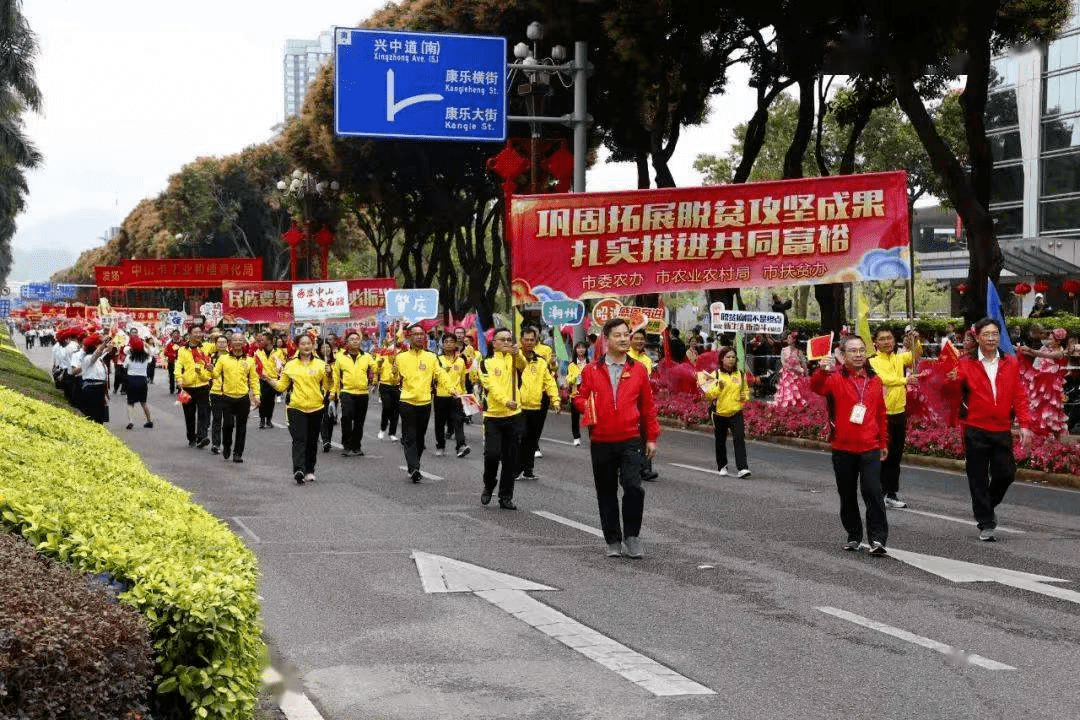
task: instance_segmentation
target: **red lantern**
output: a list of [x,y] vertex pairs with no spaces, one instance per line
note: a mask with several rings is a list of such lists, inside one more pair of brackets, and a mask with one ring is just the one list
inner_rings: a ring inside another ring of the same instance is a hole
[[1046,293],[1050,288],[1050,283],[1041,280],[1034,283],[1034,290],[1038,293]]
[[1017,284],[1014,288],[1013,293],[1019,296],[1023,296],[1031,292],[1032,288],[1029,284],[1022,282]]
[[1067,293],[1069,297],[1073,297],[1080,293],[1080,281],[1073,279],[1066,279],[1061,284],[1061,289]]
[[965,282],[960,282],[962,283],[957,284],[955,290],[962,296],[966,295],[966,293],[970,290],[970,286]]

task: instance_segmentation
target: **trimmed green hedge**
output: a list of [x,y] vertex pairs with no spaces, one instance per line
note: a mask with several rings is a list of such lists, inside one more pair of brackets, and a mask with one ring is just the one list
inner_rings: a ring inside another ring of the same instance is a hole
[[57,389],[49,374],[32,364],[12,343],[4,329],[0,333],[0,382],[30,397],[57,405],[66,406],[67,403],[62,391]]
[[226,525],[195,504],[188,494],[148,471],[139,457],[101,426],[0,386],[0,523],[16,530],[40,551],[83,572],[110,572],[129,588],[118,596],[123,603],[140,611],[148,620],[157,668],[157,704],[160,714],[219,720],[251,718],[266,661],[257,596],[259,574],[254,556]]

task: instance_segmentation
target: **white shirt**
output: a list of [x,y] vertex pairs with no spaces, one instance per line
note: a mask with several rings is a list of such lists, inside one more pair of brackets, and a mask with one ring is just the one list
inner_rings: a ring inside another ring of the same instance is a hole
[[984,356],[981,349],[979,351],[979,358],[989,378],[994,400],[996,401],[997,397],[996,378],[999,366],[999,355],[996,351],[990,359]]
[[152,361],[149,359],[142,361],[134,361],[130,356],[124,359],[123,365],[127,370],[130,377],[147,377],[147,368]]
[[80,361],[82,372],[81,376],[84,382],[95,381],[105,381],[107,377],[107,372],[104,363],[98,358],[93,358],[93,354],[84,354]]
[[59,343],[57,343],[52,346],[51,354],[52,352],[53,366],[55,368],[64,368],[63,357],[65,351],[65,347]]

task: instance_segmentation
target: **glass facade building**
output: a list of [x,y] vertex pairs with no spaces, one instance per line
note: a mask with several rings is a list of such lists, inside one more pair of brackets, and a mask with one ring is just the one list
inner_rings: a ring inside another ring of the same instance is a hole
[[284,95],[284,116],[287,120],[301,111],[308,87],[317,75],[319,70],[332,56],[334,50],[332,32],[326,31],[314,40],[302,40],[292,39],[286,40],[283,63]]

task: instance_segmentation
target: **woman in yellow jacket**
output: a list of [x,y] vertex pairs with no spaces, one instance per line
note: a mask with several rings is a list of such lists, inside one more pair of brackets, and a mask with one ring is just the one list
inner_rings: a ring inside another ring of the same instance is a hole
[[712,414],[714,429],[716,462],[721,476],[729,475],[727,467],[727,450],[726,445],[728,430],[731,430],[738,477],[742,478],[750,475],[746,453],[744,423],[742,408],[749,399],[750,393],[745,374],[737,371],[737,353],[733,348],[723,347],[719,352],[719,369],[711,373],[698,373],[699,386],[704,390],[706,398],[715,402]]
[[[211,418],[210,430],[211,444],[211,453],[217,455],[220,451],[222,431],[222,425],[224,409],[222,384],[220,374],[212,374],[211,384],[209,395]],[[211,360],[215,366],[220,359],[229,355],[229,341],[225,335],[217,335],[214,341],[214,349],[210,354]]]
[[[292,461],[295,481],[299,484],[316,480],[314,472],[318,451],[318,446],[322,417],[325,410],[325,396],[332,388],[332,381],[326,364],[314,354],[314,340],[309,334],[302,334],[297,341],[297,355],[282,368],[279,379],[271,382],[277,392],[284,392],[291,388],[290,400],[287,409],[288,426],[292,440]],[[261,379],[267,379],[264,371]]]
[[567,368],[564,387],[569,391],[568,398],[571,416],[571,429],[574,446],[580,446],[581,442],[580,422],[581,414],[572,400],[578,393],[582,371],[588,363],[588,344],[584,342],[579,342],[574,345],[573,358]]

